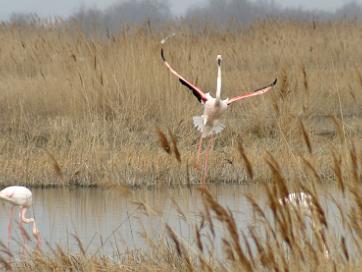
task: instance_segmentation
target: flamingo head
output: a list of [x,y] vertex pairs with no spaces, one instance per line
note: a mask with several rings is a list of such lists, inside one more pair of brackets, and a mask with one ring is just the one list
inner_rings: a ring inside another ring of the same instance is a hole
[[217,61],[218,65],[221,65],[222,57],[221,55],[217,55]]
[[34,237],[38,239],[39,239],[40,235],[40,232],[36,224],[34,219],[33,223],[32,232]]

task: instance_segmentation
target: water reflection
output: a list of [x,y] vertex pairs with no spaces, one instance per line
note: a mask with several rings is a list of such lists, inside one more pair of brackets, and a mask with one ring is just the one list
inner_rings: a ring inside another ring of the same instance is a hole
[[[64,188],[60,189],[33,189],[33,208],[28,212],[34,212],[41,232],[42,240],[47,242],[53,247],[59,245],[66,249],[77,250],[79,245],[71,235],[76,234],[84,244],[88,254],[104,254],[111,255],[117,252],[141,248],[146,249],[148,244],[144,238],[144,234],[155,243],[166,236],[164,225],[168,224],[186,241],[193,243],[194,231],[194,223],[200,222],[199,211],[203,209],[200,193],[195,189],[190,190],[185,188],[154,190],[135,190],[128,197],[113,189],[75,189]],[[251,208],[245,197],[246,193],[252,195],[262,207],[266,205],[265,200],[265,193],[262,186],[254,185],[231,185],[229,186],[210,186],[209,189],[222,205],[227,206],[233,213],[239,229],[247,231],[247,226],[253,223],[253,217]],[[319,191],[321,202],[327,213],[329,223],[338,235],[346,235],[340,223],[338,210],[330,199],[335,198],[343,204],[342,197],[333,186],[323,186]],[[6,243],[8,218],[6,206],[0,205],[0,231],[2,241]],[[18,240],[20,236],[18,229],[14,227],[13,232],[13,237]],[[15,243],[11,242],[13,248]],[[30,230],[28,225],[26,230]]]

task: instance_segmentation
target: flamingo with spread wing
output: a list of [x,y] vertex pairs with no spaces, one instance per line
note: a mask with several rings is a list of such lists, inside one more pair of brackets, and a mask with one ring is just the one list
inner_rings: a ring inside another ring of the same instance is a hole
[[[278,83],[276,78],[271,84],[253,91],[244,93],[242,95],[231,98],[221,99],[221,65],[222,59],[221,55],[217,55],[217,63],[218,67],[217,76],[217,80],[216,97],[213,97],[210,93],[206,93],[200,88],[196,86],[187,80],[172,68],[165,58],[164,49],[161,47],[161,57],[165,65],[170,71],[173,74],[178,78],[181,84],[187,87],[204,107],[204,113],[200,116],[194,116],[193,119],[194,126],[200,131],[201,135],[198,146],[198,151],[197,156],[196,167],[199,168],[199,163],[202,146],[202,142],[204,138],[211,136],[211,139],[206,150],[204,171],[207,172],[208,154],[213,145],[215,135],[221,132],[225,126],[220,121],[221,116],[230,104],[248,98],[263,94],[271,90]],[[167,38],[161,41],[161,44],[164,44]]]

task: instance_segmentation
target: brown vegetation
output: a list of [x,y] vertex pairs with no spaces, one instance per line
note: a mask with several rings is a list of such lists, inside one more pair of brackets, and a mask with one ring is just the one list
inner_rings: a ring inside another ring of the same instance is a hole
[[[1,184],[56,185],[101,185],[104,180],[131,186],[191,183],[199,183],[199,177],[192,167],[198,134],[191,124],[192,116],[201,114],[201,107],[194,98],[164,67],[159,55],[161,35],[148,29],[126,32],[108,38],[86,37],[82,34],[56,26],[40,27],[22,27],[2,25],[0,29],[0,142]],[[330,164],[338,164],[339,156],[345,157],[352,142],[360,161],[362,131],[362,92],[360,63],[362,56],[360,26],[353,22],[309,23],[276,20],[258,23],[235,32],[217,33],[205,28],[204,33],[195,34],[185,25],[176,29],[177,36],[169,41],[165,49],[173,66],[187,78],[214,93],[216,82],[215,55],[222,54],[224,59],[223,74],[223,94],[230,97],[264,84],[278,76],[279,83],[273,92],[235,105],[225,116],[226,129],[218,136],[211,162],[209,182],[234,182],[270,180],[272,176],[267,163],[261,159],[267,150],[278,160],[287,179],[303,176],[304,166],[310,162],[324,181],[335,180]],[[155,127],[171,131],[170,140],[175,157],[167,155],[159,146]],[[240,135],[243,140],[242,148],[237,146]]]
[[[361,174],[356,160],[354,146],[346,156],[335,164],[334,173],[343,185],[337,187],[338,197],[328,196],[330,209],[334,205],[337,209],[328,211],[316,189],[319,182],[314,176],[314,172],[306,173],[304,177],[310,181],[298,180],[292,184],[287,182],[281,171],[278,161],[270,154],[265,158],[272,172],[272,183],[263,183],[266,194],[266,205],[261,206],[260,200],[247,193],[245,196],[253,212],[253,219],[247,227],[241,229],[234,217],[234,212],[220,204],[216,197],[203,187],[192,197],[201,197],[203,205],[198,208],[198,217],[186,215],[175,201],[175,208],[180,215],[180,220],[195,227],[195,236],[183,239],[168,225],[164,226],[166,231],[164,239],[156,241],[145,232],[142,236],[148,243],[151,249],[147,251],[137,250],[123,253],[117,252],[112,256],[87,252],[86,248],[77,236],[73,237],[78,245],[78,253],[67,251],[59,247],[31,251],[27,251],[24,257],[19,260],[4,246],[1,250],[0,259],[0,267],[16,271],[166,271],[361,271],[360,257],[362,246],[362,193],[360,183],[355,177]],[[281,201],[289,192],[304,192],[312,197],[308,208],[304,208]],[[149,217],[160,216],[146,203],[138,203]],[[342,178],[343,167],[347,169],[348,175]],[[341,230],[337,231],[334,224],[340,224]],[[119,244],[117,248],[124,249],[125,245]],[[328,222],[327,213],[333,213]]]

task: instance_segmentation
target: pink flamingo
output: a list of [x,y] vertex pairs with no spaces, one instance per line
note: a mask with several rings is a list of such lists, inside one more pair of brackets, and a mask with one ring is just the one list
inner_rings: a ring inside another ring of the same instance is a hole
[[11,235],[11,223],[13,214],[13,210],[15,206],[20,206],[19,217],[19,225],[22,229],[22,223],[30,224],[31,223],[33,224],[32,228],[32,232],[37,241],[38,246],[40,242],[40,234],[38,229],[34,218],[26,218],[25,215],[27,210],[32,204],[32,192],[27,188],[23,186],[9,186],[0,191],[0,199],[5,201],[11,204],[9,215],[8,234],[8,242]]
[[[204,111],[202,116],[194,116],[193,119],[194,126],[202,133],[199,141],[196,164],[196,168],[199,168],[199,163],[203,139],[210,136],[211,137],[205,153],[204,173],[207,173],[208,153],[212,149],[214,142],[214,136],[222,131],[225,126],[220,121],[221,116],[231,103],[241,100],[263,94],[271,90],[277,84],[277,78],[270,84],[264,87],[255,90],[251,92],[247,92],[239,96],[234,97],[230,99],[221,100],[221,63],[222,59],[221,55],[217,55],[217,64],[218,66],[217,79],[216,98],[212,97],[210,93],[206,93],[188,81],[174,70],[166,60],[163,48],[161,48],[161,57],[164,63],[171,73],[178,77],[181,84],[182,84],[192,91],[193,95],[197,98],[200,103],[204,105]],[[161,41],[161,44],[164,44],[168,37]],[[204,177],[203,182],[204,184]]]

